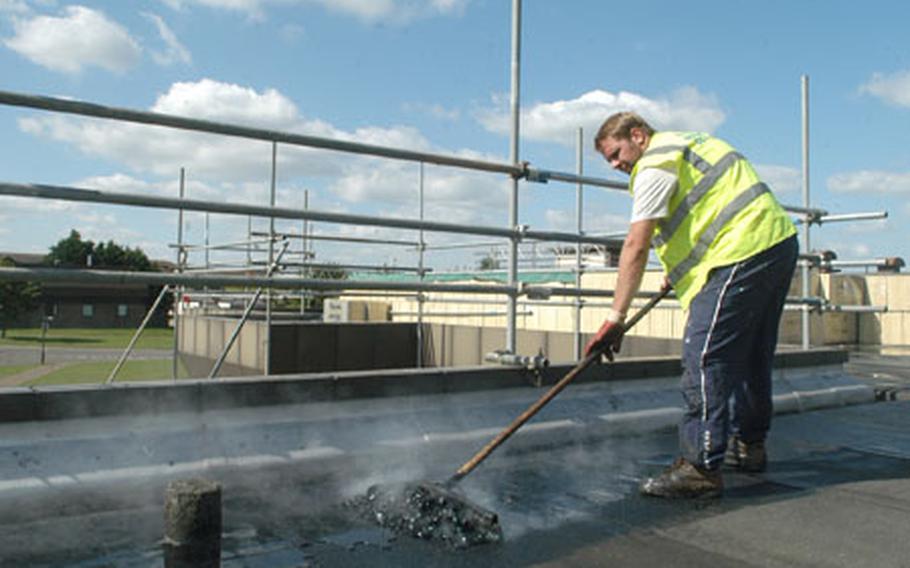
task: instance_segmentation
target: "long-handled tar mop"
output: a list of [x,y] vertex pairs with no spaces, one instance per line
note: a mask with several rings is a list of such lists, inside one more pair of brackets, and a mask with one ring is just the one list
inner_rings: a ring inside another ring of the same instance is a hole
[[[472,471],[524,424],[535,415],[583,371],[602,356],[602,351],[590,353],[573,368],[567,374],[455,472],[447,481],[440,483],[425,481],[403,483],[392,485],[375,485],[367,491],[366,502],[370,512],[381,525],[421,538],[442,540],[458,546],[500,541],[502,536],[496,513],[476,505],[454,491],[454,486]],[[650,311],[670,291],[669,287],[664,287],[643,306],[625,325],[626,330],[630,329]]]

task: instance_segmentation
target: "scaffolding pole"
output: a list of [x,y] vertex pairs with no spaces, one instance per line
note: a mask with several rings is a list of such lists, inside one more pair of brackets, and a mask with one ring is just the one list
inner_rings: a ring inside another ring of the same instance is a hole
[[[424,306],[425,298],[422,293],[418,293],[417,298],[417,326],[416,331],[417,351],[417,368],[422,368],[424,359],[424,335],[423,331],[424,315]],[[418,180],[418,217],[421,222],[424,222],[425,206],[424,181],[424,165],[421,161],[419,165]],[[422,284],[426,276],[424,268],[426,244],[424,240],[424,233],[421,228],[418,232],[418,278]]]
[[305,210],[187,199],[182,201],[178,199],[136,194],[40,184],[25,184],[0,182],[0,195],[133,206],[239,215],[254,215],[259,217],[283,219],[299,219],[342,224],[374,226],[403,229],[490,236],[503,238],[576,243],[605,244],[612,240],[594,236],[580,236],[573,233],[530,230],[524,227],[507,228],[450,223],[338,213],[312,210]]
[[[809,103],[808,99],[809,79],[807,75],[802,75],[801,79],[802,111],[802,174],[803,196],[803,206],[808,210],[810,206],[809,165]],[[810,331],[810,317],[809,306],[804,306],[801,316],[802,332],[802,350],[808,350],[811,344]],[[810,286],[809,279],[811,274],[808,262],[803,262],[801,271],[802,281],[802,297],[808,297]],[[810,251],[810,221],[803,224],[803,250],[807,255]]]
[[[574,303],[574,325],[573,344],[575,359],[581,361],[582,351],[581,331],[582,301],[580,293],[576,297]],[[583,184],[579,182],[576,188],[576,230],[579,235],[583,235]],[[577,173],[580,179],[583,174],[583,128],[579,127],[577,131],[576,150],[576,163]],[[581,290],[583,269],[582,264],[582,244],[576,244],[575,287]]]
[[140,325],[133,335],[128,345],[118,360],[105,382],[106,385],[112,383],[134,348],[136,343],[164,298],[170,291],[169,285],[162,288],[153,304],[147,312]]
[[[263,292],[263,288],[259,287],[255,292],[252,299],[251,299],[223,349],[212,368],[208,376],[209,379],[215,378],[224,362],[229,352]],[[272,274],[277,268],[278,262],[287,249],[288,245],[288,241],[283,241],[281,250],[277,254],[275,261],[266,272],[266,279],[270,278]],[[269,354],[267,350],[265,356],[266,361],[265,368],[268,369]]]
[[[521,167],[519,149],[520,107],[520,81],[521,21],[521,0],[513,0],[512,6],[511,93],[510,102],[511,114],[510,161],[516,170]],[[516,353],[517,296],[510,294],[507,300],[506,343],[505,350],[509,353]],[[519,232],[510,236],[509,246],[508,269],[508,282],[513,289],[518,286],[518,243],[521,236]],[[513,230],[519,230],[519,176],[513,174],[511,182],[511,191],[509,211],[509,228]]]
[[[183,288],[177,287],[174,295],[173,302],[174,332],[172,362],[172,380],[177,381],[179,372],[179,349],[181,336],[180,317],[180,300],[183,294]],[[177,256],[176,271],[181,274],[186,263],[186,252],[183,246],[183,235],[184,215],[181,208],[178,212],[177,243]],[[182,201],[185,196],[185,169],[181,167],[179,174],[179,197]]]

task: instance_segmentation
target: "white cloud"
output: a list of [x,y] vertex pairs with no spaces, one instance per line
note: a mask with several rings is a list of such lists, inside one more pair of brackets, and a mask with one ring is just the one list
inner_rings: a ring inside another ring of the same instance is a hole
[[[123,173],[116,173],[111,175],[93,176],[79,180],[73,183],[73,187],[120,193],[127,193],[175,198],[179,198],[179,180],[176,174],[172,178],[164,181],[149,182]],[[219,189],[197,180],[186,180],[184,188],[185,197],[189,199],[200,199],[213,198],[219,196]]]
[[[125,173],[82,180],[81,186],[105,190],[177,196],[176,181],[180,168],[185,166],[190,187],[187,192],[188,198],[219,198],[235,202],[267,202],[271,165],[271,143],[132,124],[55,115],[36,115],[20,119],[20,129],[33,135],[66,143],[89,155],[101,157],[136,172],[156,175],[168,181],[161,183],[147,183]],[[305,119],[290,100],[276,90],[258,91],[245,87],[205,79],[192,83],[176,83],[151,106],[157,112],[376,145],[432,152],[436,151],[417,129],[406,127],[363,127],[352,132],[340,130],[323,121]],[[277,170],[281,187],[294,178],[326,178],[330,191],[345,203],[411,207],[410,216],[416,211],[418,173],[415,164],[286,145],[279,145]],[[465,172],[448,168],[427,168],[425,190],[428,214],[438,213],[441,219],[476,219],[480,210],[506,207],[507,184],[503,176]],[[463,150],[459,155],[473,159],[498,160]]]
[[152,13],[143,13],[143,15],[155,25],[162,40],[165,44],[166,48],[163,52],[152,51],[152,57],[157,64],[167,66],[177,63],[190,64],[192,59],[188,49],[182,44],[168,25],[160,16]]
[[290,124],[300,120],[296,105],[273,88],[260,93],[251,88],[207,79],[195,82],[182,82],[174,83],[167,93],[158,97],[151,110],[155,112],[185,116],[202,119],[251,124],[266,128],[286,127]]
[[189,5],[194,4],[210,8],[228,10],[243,13],[252,19],[257,20],[265,18],[266,9],[268,4],[316,4],[332,12],[354,17],[366,23],[379,23],[406,24],[417,19],[439,16],[459,15],[463,13],[470,0],[161,0],[173,9],[184,9]]
[[[424,179],[425,210],[427,217],[455,223],[474,222],[485,217],[485,211],[502,211],[508,205],[508,181],[502,177],[486,174],[440,169],[427,170]],[[398,215],[414,217],[417,209],[419,188],[415,167],[411,164],[386,162],[372,164],[372,167],[360,167],[339,179],[330,189],[343,200],[350,203],[381,203],[396,206]]]
[[[695,87],[684,87],[665,97],[651,99],[638,94],[624,91],[615,94],[604,90],[596,90],[588,92],[575,99],[533,104],[522,111],[520,128],[522,137],[542,141],[571,145],[575,144],[577,128],[583,127],[587,137],[591,138],[606,118],[613,113],[621,111],[634,111],[640,114],[657,129],[697,130],[711,132],[724,122],[726,116],[713,96],[701,94]],[[487,130],[502,134],[509,133],[511,121],[504,97],[495,101],[497,108],[480,111],[476,117]]]
[[[628,216],[605,212],[598,207],[589,206],[585,208],[583,223],[584,231],[589,234],[625,233],[630,225]],[[544,214],[547,229],[557,231],[574,233],[576,231],[577,221],[575,212],[561,209],[547,209]]]
[[869,170],[859,170],[861,171],[843,173],[830,176],[827,181],[827,186],[831,191],[843,193],[868,193],[901,194],[910,193],[910,173],[905,173]]
[[262,13],[262,5],[268,0],[163,0],[161,1],[173,9],[180,10],[185,9],[188,5],[195,4],[211,8],[242,12],[252,16],[260,16]]
[[24,14],[29,12],[29,6],[22,0],[0,0],[0,13]]
[[94,66],[114,72],[125,72],[137,62],[141,55],[141,48],[123,27],[107,18],[104,13],[81,6],[69,6],[64,9],[62,17],[38,16],[26,19],[19,19],[14,22],[15,35],[4,40],[5,45],[35,63],[52,70],[68,73],[79,73],[83,68]]
[[308,0],[322,5],[329,10],[353,16],[368,23],[382,22],[404,24],[417,19],[438,16],[461,15],[470,0]]
[[[89,155],[102,157],[127,166],[137,172],[147,172],[174,178],[181,167],[186,167],[190,179],[215,179],[219,181],[238,181],[267,180],[271,166],[271,145],[265,142],[108,121],[76,118],[57,115],[48,116],[37,115],[19,120],[20,129],[33,135],[68,143]],[[300,116],[294,104],[275,90],[260,92],[240,86],[204,79],[194,83],[176,83],[156,101],[151,110],[162,113],[337,138],[354,138],[320,121],[307,121]],[[309,174],[322,175],[339,172],[338,160],[320,151],[284,146],[279,150],[279,171],[283,174]],[[364,136],[383,136],[378,130]]]
[[910,107],[910,70],[890,74],[874,73],[869,81],[868,81],[860,87],[860,93],[869,94],[883,100],[888,103],[899,106]]
[[802,186],[802,174],[800,169],[794,167],[763,164],[753,164],[759,175],[770,187],[776,194],[791,193],[800,190]]
[[459,119],[460,115],[460,111],[456,109],[449,109],[439,104],[417,103],[405,103],[402,108],[408,112],[426,115],[436,119],[447,121],[455,121]]

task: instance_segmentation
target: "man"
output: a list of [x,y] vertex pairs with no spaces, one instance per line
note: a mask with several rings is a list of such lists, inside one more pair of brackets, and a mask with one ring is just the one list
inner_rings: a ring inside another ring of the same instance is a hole
[[[682,307],[689,312],[682,346],[684,415],[679,431],[681,457],[660,475],[645,480],[639,488],[643,494],[671,498],[720,496],[723,489],[721,463],[749,471],[763,471],[767,465],[764,444],[772,413],[771,374],[779,321],[798,255],[796,227],[745,158],[724,141],[700,132],[657,132],[635,113],[621,112],[606,119],[595,139],[595,146],[613,168],[628,173],[633,202],[630,228],[621,252],[613,306],[605,322],[586,348],[586,354],[601,350],[610,357],[620,349],[626,312],[639,288],[652,244]],[[732,417],[729,402],[732,395]]]

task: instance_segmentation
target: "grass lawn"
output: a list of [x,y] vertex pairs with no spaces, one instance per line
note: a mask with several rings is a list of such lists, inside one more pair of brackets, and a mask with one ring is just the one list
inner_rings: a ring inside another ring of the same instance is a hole
[[33,364],[28,364],[24,365],[0,366],[0,377],[8,376],[22,372],[38,366],[39,365]]
[[[46,346],[51,347],[106,348],[125,348],[135,332],[135,328],[115,329],[58,329],[50,328],[46,337]],[[169,349],[173,347],[173,330],[169,328],[146,328],[136,345],[135,349]],[[7,330],[6,338],[0,339],[0,346],[27,346],[38,347],[41,343],[41,328],[32,328],[30,329],[15,329]]]
[[[53,385],[103,383],[108,377],[116,362],[112,361],[99,361],[96,362],[72,363],[61,369],[27,383],[28,386],[41,385]],[[116,378],[115,382],[154,380],[172,380],[172,361],[168,359],[163,360],[151,360],[127,361],[121,369]],[[186,376],[186,370],[181,366],[177,373],[181,378]]]

